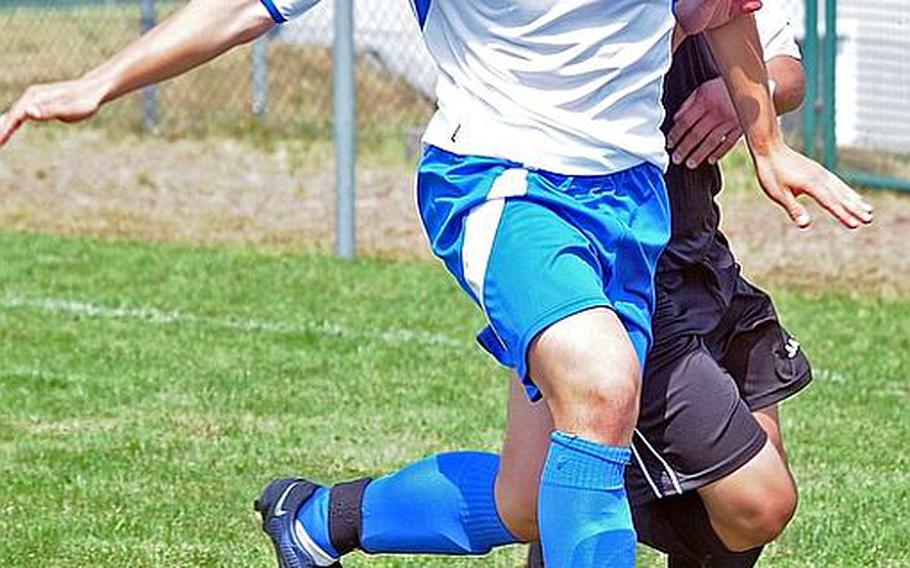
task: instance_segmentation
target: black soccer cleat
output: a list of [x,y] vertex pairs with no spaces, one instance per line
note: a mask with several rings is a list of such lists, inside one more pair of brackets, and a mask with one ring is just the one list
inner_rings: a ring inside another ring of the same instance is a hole
[[332,558],[315,544],[305,532],[297,530],[296,521],[298,510],[313,494],[320,486],[304,479],[296,478],[287,478],[274,481],[267,485],[260,496],[254,503],[254,508],[261,515],[263,531],[271,538],[276,553],[279,568],[318,568],[322,567],[341,568],[342,564]]

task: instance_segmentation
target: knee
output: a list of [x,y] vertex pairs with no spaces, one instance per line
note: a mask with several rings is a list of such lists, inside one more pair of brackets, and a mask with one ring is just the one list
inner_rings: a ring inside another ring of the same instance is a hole
[[602,352],[597,344],[579,341],[574,338],[562,338],[558,366],[558,386],[554,395],[576,406],[582,407],[586,406],[593,410],[608,407],[621,410],[637,408],[641,385],[641,371],[634,351],[624,353]]
[[529,351],[530,372],[544,391],[556,428],[603,444],[618,445],[628,444],[637,417],[641,377],[639,361],[633,345],[625,329],[614,313],[604,309],[595,309],[576,314],[548,328],[535,339]]
[[745,500],[737,506],[738,514],[726,521],[718,532],[721,539],[730,550],[739,552],[766,545],[776,539],[784,530],[795,514],[798,503],[798,494],[796,488],[791,482],[778,488]]
[[615,365],[611,366],[607,365],[593,365],[578,369],[575,373],[566,376],[568,382],[573,386],[575,397],[560,409],[553,412],[558,428],[600,443],[615,445],[625,445],[631,437],[638,415],[640,396],[640,380],[636,369]]
[[633,425],[637,418],[640,399],[640,381],[636,372],[631,372],[606,375],[599,373],[594,373],[587,377],[587,386],[583,403],[584,416],[589,420],[594,431],[603,434],[608,434],[624,424]]

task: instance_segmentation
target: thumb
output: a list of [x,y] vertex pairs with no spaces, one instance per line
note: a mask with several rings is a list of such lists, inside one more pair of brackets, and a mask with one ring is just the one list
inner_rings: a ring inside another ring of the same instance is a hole
[[26,107],[25,112],[26,117],[32,120],[39,121],[43,120],[45,115],[42,105],[37,103],[33,103]]
[[739,7],[740,14],[747,14],[755,12],[760,10],[764,6],[760,0],[743,0]]

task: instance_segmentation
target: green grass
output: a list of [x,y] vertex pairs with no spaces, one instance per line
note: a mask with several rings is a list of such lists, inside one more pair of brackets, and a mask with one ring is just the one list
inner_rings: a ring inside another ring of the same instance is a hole
[[[251,499],[271,476],[302,472],[324,481],[384,472],[430,452],[460,448],[497,449],[504,418],[505,376],[470,343],[480,318],[436,264],[369,261],[343,262],[327,257],[278,255],[252,251],[141,245],[20,235],[0,239],[0,566],[272,566],[271,553],[251,510]],[[784,538],[768,550],[767,566],[909,566],[910,448],[910,301],[852,300],[830,296],[780,293],[778,307],[810,353],[819,372],[815,386],[783,410],[792,461],[804,491],[799,516]],[[482,561],[416,558],[353,559],[350,566],[517,566],[520,551],[512,548]],[[645,565],[658,565],[657,555],[647,555]]]

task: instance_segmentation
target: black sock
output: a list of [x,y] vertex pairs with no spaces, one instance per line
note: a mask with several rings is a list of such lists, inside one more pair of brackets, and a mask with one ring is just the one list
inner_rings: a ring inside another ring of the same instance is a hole
[[528,551],[527,568],[544,568],[544,564],[542,548],[539,542],[533,542],[529,544]]
[[673,568],[749,568],[755,565],[762,551],[761,547],[740,553],[730,551],[719,538],[711,525],[707,512],[699,495],[695,492],[659,500],[633,507],[633,516],[639,541],[668,554],[668,567]]
[[[632,511],[639,542],[647,545],[668,555],[668,568],[750,568],[754,566],[762,552],[762,547],[739,553],[728,550],[712,527],[701,498],[695,492],[667,498],[641,505],[633,506]],[[527,568],[544,568],[539,543],[530,543]]]

